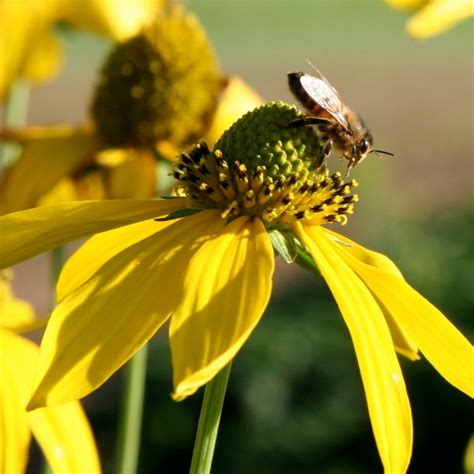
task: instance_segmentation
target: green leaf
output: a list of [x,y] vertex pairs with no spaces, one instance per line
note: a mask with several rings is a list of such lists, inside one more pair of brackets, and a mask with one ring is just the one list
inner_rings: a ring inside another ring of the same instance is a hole
[[196,209],[186,208],[184,209],[180,209],[169,214],[168,216],[160,218],[155,218],[154,220],[159,222],[164,221],[172,220],[190,216],[196,213],[201,211],[203,209]]

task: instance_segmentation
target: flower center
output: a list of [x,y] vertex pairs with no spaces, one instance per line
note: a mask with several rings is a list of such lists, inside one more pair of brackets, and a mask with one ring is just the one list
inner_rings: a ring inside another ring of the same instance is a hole
[[352,214],[354,202],[358,200],[357,195],[351,194],[352,189],[357,185],[356,181],[344,182],[339,172],[329,176],[323,165],[317,171],[309,173],[293,172],[277,175],[264,164],[251,167],[239,160],[227,160],[222,151],[217,149],[211,152],[205,143],[201,142],[187,154],[182,154],[173,176],[179,181],[178,194],[190,198],[193,207],[204,209],[220,209],[222,218],[234,218],[244,215],[260,217],[268,228],[279,226],[289,227],[299,220],[311,225],[319,225],[335,222],[343,224],[347,223],[347,215]]
[[168,140],[177,145],[190,144],[203,135],[210,122],[223,86],[223,82],[212,47],[195,16],[176,6],[153,17],[141,33],[122,43],[117,44],[105,62],[94,95],[91,111],[98,134],[104,143],[112,147],[130,146],[147,148],[154,147],[159,141]]

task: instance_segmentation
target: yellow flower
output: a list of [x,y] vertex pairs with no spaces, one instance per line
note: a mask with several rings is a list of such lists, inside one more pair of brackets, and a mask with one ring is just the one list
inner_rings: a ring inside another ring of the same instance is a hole
[[43,81],[53,76],[60,67],[62,60],[62,47],[54,31],[55,24],[60,21],[105,35],[117,40],[123,40],[135,34],[157,9],[162,8],[166,0],[41,0],[20,1],[0,0],[0,17],[2,21],[0,32],[0,95],[0,101],[6,97],[13,82],[18,78],[24,78],[34,83]]
[[0,130],[0,141],[19,143],[22,147],[21,156],[7,171],[0,183],[0,214],[49,203],[87,199],[118,198],[148,198],[156,193],[155,155],[174,160],[179,148],[188,145],[201,136],[213,143],[226,127],[247,111],[261,103],[261,99],[238,78],[225,79],[220,74],[211,46],[194,16],[177,8],[161,15],[140,34],[116,46],[105,63],[97,85],[91,109],[93,123],[77,127],[65,126],[28,127],[18,130]]
[[275,247],[287,261],[302,254],[313,258],[335,298],[351,334],[360,368],[376,442],[387,473],[405,473],[411,455],[412,425],[410,406],[395,350],[414,360],[418,358],[418,349],[448,382],[473,397],[474,391],[472,346],[438,310],[408,285],[395,265],[387,257],[371,251],[326,228],[327,223],[345,222],[358,198],[351,193],[356,182],[344,182],[339,173],[329,175],[324,164],[324,151],[312,127],[286,128],[281,126],[302,116],[295,108],[282,103],[270,103],[245,115],[223,134],[211,152],[203,142],[181,157],[175,172],[180,197],[160,200],[65,203],[14,213],[0,218],[0,233],[4,236],[0,252],[0,264],[7,267],[53,247],[85,235],[96,234],[79,249],[65,265],[57,286],[58,306],[52,314],[42,342],[35,391],[29,407],[55,405],[84,396],[102,384],[168,321],[173,370],[174,398],[179,401],[195,392],[233,359],[261,319],[271,294]]
[[137,34],[143,26],[148,23],[153,16],[167,7],[169,0],[57,0],[64,11],[62,18],[67,24],[80,29],[91,31],[118,41],[123,41]]
[[2,421],[0,428],[0,473],[20,473],[26,470],[31,433],[36,438],[53,472],[77,472],[100,473],[100,466],[93,436],[86,417],[78,402],[71,402],[60,407],[42,408],[28,414],[25,408],[29,398],[34,376],[34,368],[38,358],[38,349],[36,345],[6,328],[16,328],[34,321],[34,312],[29,304],[15,298],[11,291],[7,277],[4,272],[0,277],[0,369],[0,413]]
[[404,9],[414,9],[419,10],[417,14],[408,21],[406,28],[409,34],[415,38],[421,39],[430,37],[439,34],[452,27],[464,19],[474,16],[474,0],[386,0],[386,2],[395,8]]

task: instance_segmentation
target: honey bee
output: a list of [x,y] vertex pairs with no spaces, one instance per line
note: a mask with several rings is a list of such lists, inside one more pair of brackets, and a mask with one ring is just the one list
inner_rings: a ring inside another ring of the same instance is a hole
[[343,157],[348,160],[348,172],[365,158],[371,152],[387,154],[393,156],[393,154],[385,151],[373,149],[373,139],[372,135],[360,117],[347,106],[337,91],[319,71],[314,68],[320,77],[315,77],[302,72],[288,72],[288,82],[290,90],[298,101],[305,107],[310,114],[294,120],[287,125],[291,128],[307,125],[316,125],[321,140],[325,143],[324,155],[328,156],[333,148]]

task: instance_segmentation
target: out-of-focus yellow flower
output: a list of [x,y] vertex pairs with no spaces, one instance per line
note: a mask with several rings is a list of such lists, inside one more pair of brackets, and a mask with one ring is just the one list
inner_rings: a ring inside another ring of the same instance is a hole
[[225,79],[221,76],[211,47],[195,16],[178,7],[158,16],[143,32],[127,41],[117,44],[106,61],[99,79],[92,106],[93,123],[79,127],[60,126],[48,127],[30,127],[19,130],[0,130],[0,141],[11,141],[22,144],[22,155],[6,172],[0,183],[0,214],[48,203],[88,199],[117,198],[145,198],[155,195],[155,159],[157,154],[171,161],[175,159],[180,149],[197,139],[204,138],[213,144],[224,130],[244,113],[261,103],[261,99],[238,78]]
[[409,9],[417,10],[416,15],[409,20],[406,27],[409,34],[415,38],[422,39],[430,37],[443,32],[466,18],[474,16],[474,0],[384,0],[389,4],[395,8],[402,9]]
[[[0,142],[15,142],[22,146],[21,156],[5,173],[0,183],[0,215],[35,206],[75,200],[141,198],[152,197],[156,191],[156,172],[155,159],[151,150],[136,148],[108,148],[100,139],[91,125],[76,127],[57,125],[59,126],[26,127],[22,129],[0,131]],[[227,127],[244,113],[261,103],[260,97],[238,78],[231,78],[222,95],[209,129],[204,138],[212,144]],[[174,159],[179,152],[179,147],[168,141],[163,141],[157,144],[157,150],[168,159]]]
[[0,102],[7,95],[14,80],[19,77],[23,77],[34,82],[39,82],[50,77],[58,70],[62,55],[62,50],[53,34],[52,27],[56,18],[56,1],[44,0],[24,1],[0,0],[0,18],[1,22],[0,35]]
[[326,228],[329,223],[345,223],[358,198],[352,193],[355,181],[344,182],[339,172],[331,175],[323,164],[324,150],[313,128],[291,129],[280,126],[303,116],[292,107],[282,103],[269,103],[245,115],[219,139],[213,152],[202,142],[181,156],[174,175],[179,180],[178,197],[164,200],[132,200],[65,203],[28,210],[0,217],[0,233],[6,236],[0,250],[0,265],[9,266],[78,237],[97,233],[74,254],[64,267],[57,285],[58,306],[51,315],[42,343],[35,390],[30,407],[53,405],[82,397],[101,385],[157,332],[168,321],[173,371],[174,397],[178,401],[196,392],[233,359],[259,323],[271,295],[275,240],[291,262],[299,248],[311,255],[334,296],[353,340],[366,395],[368,409],[379,453],[387,473],[403,474],[409,465],[412,446],[412,422],[410,405],[396,350],[415,361],[419,350],[445,379],[464,393],[474,396],[472,372],[473,348],[468,341],[442,314],[407,283],[394,263],[383,255],[373,252]]
[[87,419],[79,403],[72,402],[60,407],[42,408],[28,414],[25,408],[31,393],[35,368],[39,351],[36,345],[6,328],[17,328],[34,321],[34,313],[31,305],[14,297],[9,284],[9,276],[3,272],[0,276],[0,414],[2,421],[0,425],[0,472],[20,474],[26,470],[31,434],[36,438],[53,472],[81,472],[94,474],[101,471],[94,439]]
[[166,4],[168,0],[0,0],[0,102],[8,95],[12,83],[20,77],[35,83],[45,81],[53,76],[61,66],[63,53],[61,44],[53,29],[59,21],[75,27],[105,35],[115,40],[123,40],[137,33],[140,28],[153,17],[154,13]]
[[63,10],[63,20],[74,27],[95,32],[118,41],[122,41],[133,36],[160,11],[170,3],[169,0],[56,0],[59,1]]
[[[84,199],[121,198],[125,197],[134,198],[151,197],[155,189],[155,163],[151,151],[135,149],[108,149],[101,143],[91,126],[75,127],[64,125],[39,127],[26,127],[17,131],[8,130],[0,131],[0,140],[7,142],[14,141],[22,146],[21,156],[5,173],[0,185],[0,214],[48,203]],[[109,158],[114,154],[114,160]],[[129,179],[124,178],[125,173]]]

